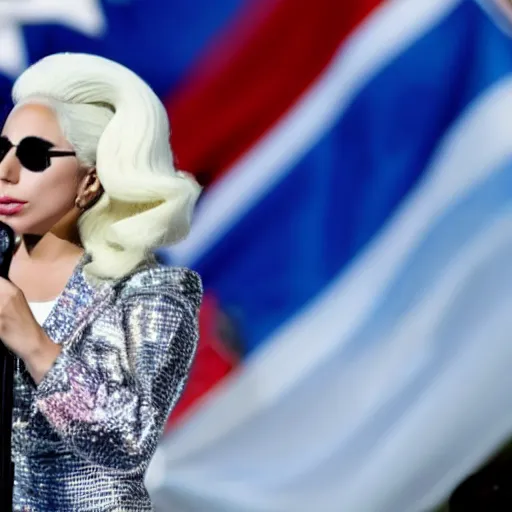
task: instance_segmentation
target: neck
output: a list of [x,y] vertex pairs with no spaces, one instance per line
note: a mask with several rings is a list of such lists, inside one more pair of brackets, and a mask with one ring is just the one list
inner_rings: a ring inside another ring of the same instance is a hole
[[49,234],[53,235],[56,238],[79,247],[82,248],[82,244],[80,238],[77,221],[78,221],[78,217],[76,211],[72,211],[52,228]]
[[38,235],[23,235],[20,245],[15,255],[15,260],[38,263],[54,263],[71,256],[75,256],[79,257],[84,252],[82,248],[72,240],[61,238],[52,232],[49,232],[42,236]]

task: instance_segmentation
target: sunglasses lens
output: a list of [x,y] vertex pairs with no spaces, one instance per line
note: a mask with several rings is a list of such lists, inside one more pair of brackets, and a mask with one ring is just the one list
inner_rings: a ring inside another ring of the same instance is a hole
[[52,146],[51,143],[35,137],[27,137],[21,141],[17,149],[17,156],[22,165],[27,169],[34,172],[39,172],[43,171],[50,166],[50,162],[49,151]]

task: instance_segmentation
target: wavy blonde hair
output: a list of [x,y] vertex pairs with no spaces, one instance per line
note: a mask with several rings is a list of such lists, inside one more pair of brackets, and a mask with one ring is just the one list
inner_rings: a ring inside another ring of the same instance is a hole
[[169,124],[165,108],[150,87],[137,75],[122,65],[98,56],[83,54],[66,53],[49,55],[30,67],[18,78],[13,87],[13,101],[18,106],[27,102],[44,102],[55,110],[64,134],[76,151],[79,160],[84,166],[95,167],[104,192],[98,202],[80,216],[78,226],[84,248],[93,258],[85,268],[92,276],[105,279],[117,279],[129,274],[140,264],[149,258],[156,248],[175,243],[188,235],[193,208],[200,193],[200,187],[191,176],[175,169],[169,141]]

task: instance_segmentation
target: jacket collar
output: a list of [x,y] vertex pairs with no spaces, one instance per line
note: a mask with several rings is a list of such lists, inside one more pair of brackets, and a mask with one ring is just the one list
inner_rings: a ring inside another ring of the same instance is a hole
[[83,267],[92,260],[89,254],[84,253],[74,270],[63,291],[56,301],[43,325],[46,332],[53,341],[60,344],[69,339],[91,315],[113,292],[115,281],[94,282],[87,278]]
[[43,326],[49,337],[55,342],[61,344],[80,334],[85,327],[103,310],[102,306],[110,300],[115,293],[118,286],[129,280],[131,285],[123,295],[125,299],[132,293],[142,294],[159,292],[173,294],[193,316],[197,313],[202,298],[202,285],[200,277],[192,270],[181,268],[163,266],[147,261],[129,275],[116,280],[96,280],[88,276],[84,270],[84,266],[92,260],[91,256],[85,252],[81,259],[75,268],[63,291],[56,301]]

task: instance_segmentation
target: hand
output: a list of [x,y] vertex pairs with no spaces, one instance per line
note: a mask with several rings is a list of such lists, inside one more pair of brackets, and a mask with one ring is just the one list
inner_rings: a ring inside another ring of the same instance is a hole
[[0,338],[4,344],[19,357],[23,359],[36,384],[40,382],[46,373],[51,367],[60,353],[61,348],[50,339],[34,317],[23,293],[18,287],[9,281],[0,277]]

